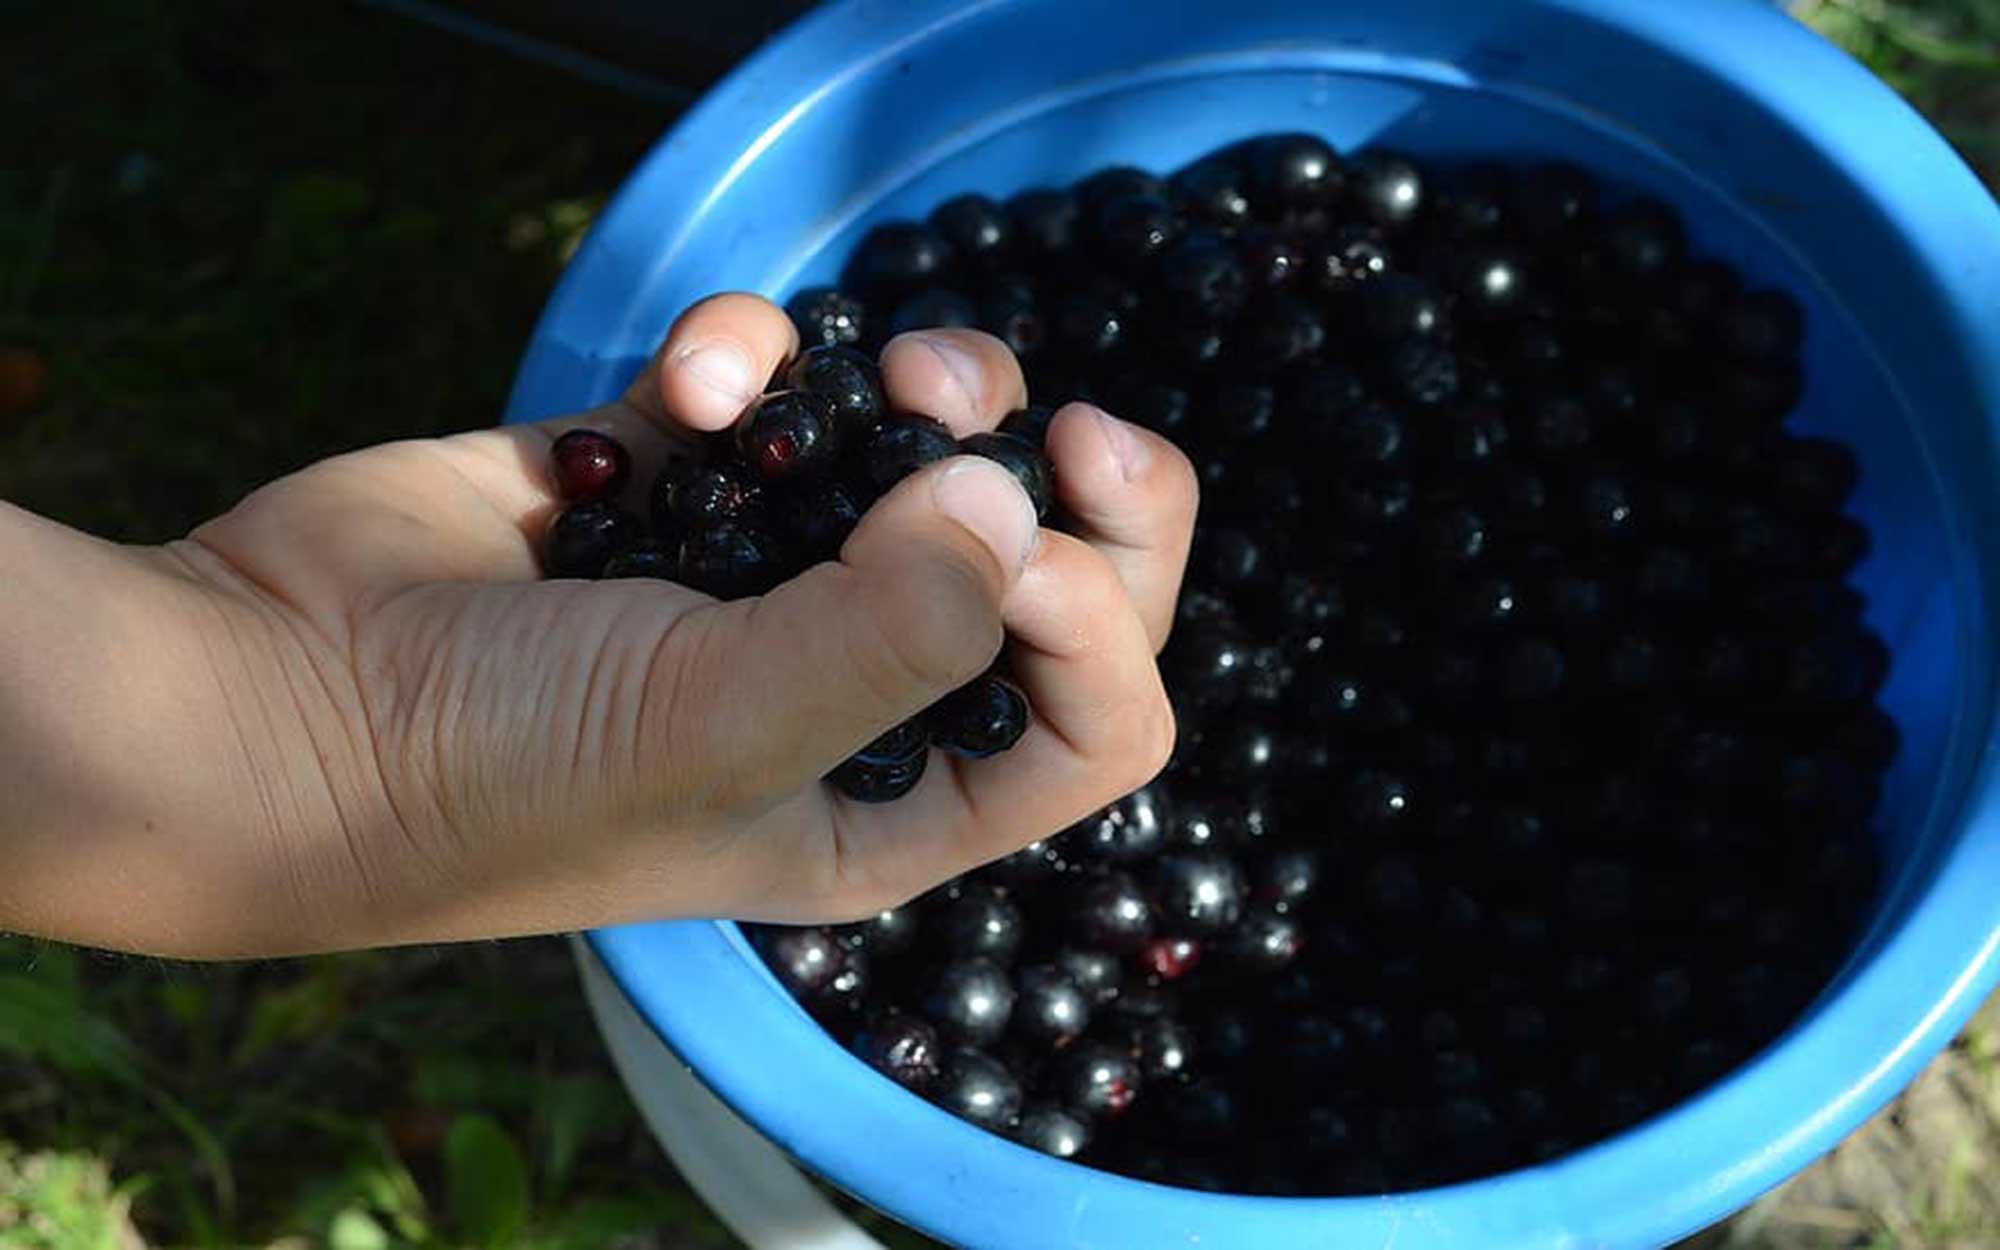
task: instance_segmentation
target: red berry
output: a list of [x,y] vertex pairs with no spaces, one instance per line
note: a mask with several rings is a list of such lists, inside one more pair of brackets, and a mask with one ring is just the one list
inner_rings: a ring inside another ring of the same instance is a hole
[[556,492],[567,502],[616,496],[628,481],[631,470],[631,459],[628,451],[618,440],[603,432],[587,429],[573,429],[558,437],[551,448],[551,467]]

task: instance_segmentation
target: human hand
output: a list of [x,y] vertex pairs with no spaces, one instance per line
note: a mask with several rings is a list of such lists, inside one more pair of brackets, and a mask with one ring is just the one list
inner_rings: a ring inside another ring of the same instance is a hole
[[[542,932],[661,917],[708,915],[779,921],[835,921],[867,914],[1069,824],[1154,775],[1170,752],[1173,722],[1153,659],[1171,622],[1197,500],[1193,470],[1169,441],[1076,403],[1057,414],[1046,443],[1076,535],[1036,529],[1026,497],[1001,468],[957,457],[908,478],[872,509],[839,554],[761,597],[724,603],[666,581],[539,581],[539,540],[556,507],[545,466],[550,440],[579,424],[609,431],[634,451],[641,486],[699,430],[723,429],[798,345],[785,314],[757,297],[724,294],[687,311],[644,373],[617,403],[555,422],[385,445],[330,459],[272,484],[146,561],[169,575],[171,610],[204,639],[206,713],[184,728],[175,819],[155,822],[139,901],[90,897],[44,918],[86,941],[191,954],[258,953]],[[854,750],[988,667],[1005,633],[1036,719],[1012,751],[979,762],[939,756],[910,796],[876,807],[844,799],[819,779]],[[882,354],[891,406],[939,417],[960,436],[989,427],[1026,399],[1020,368],[997,339],[955,329],[899,337]],[[145,915],[168,898],[179,914],[164,930]]]

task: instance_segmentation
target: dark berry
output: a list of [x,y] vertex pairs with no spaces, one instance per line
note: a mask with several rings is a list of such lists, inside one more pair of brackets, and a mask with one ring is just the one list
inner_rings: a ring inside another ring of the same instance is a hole
[[1385,342],[1409,337],[1443,336],[1448,331],[1448,318],[1444,300],[1435,287],[1413,274],[1392,272],[1371,283],[1362,297],[1364,325],[1368,332]]
[[1606,213],[1602,223],[1602,239],[1608,261],[1614,270],[1629,278],[1651,279],[1663,276],[1680,260],[1685,244],[1680,220],[1672,208],[1660,202],[1642,198],[1619,206]]
[[1242,914],[1248,888],[1235,861],[1214,852],[1186,852],[1163,856],[1154,867],[1153,882],[1159,903],[1161,924],[1170,931],[1204,934],[1217,934],[1235,924]]
[[546,574],[553,578],[597,578],[612,558],[640,541],[644,532],[639,520],[608,500],[591,500],[570,505],[557,514],[549,525],[545,549]]
[[1117,998],[1121,984],[1121,963],[1117,956],[1109,951],[1068,946],[1056,953],[1054,964],[1084,995],[1092,1006],[1101,1006]]
[[1566,339],[1554,325],[1541,320],[1527,320],[1518,326],[1504,347],[1500,364],[1513,375],[1523,379],[1540,379],[1555,375],[1567,362],[1571,353]]
[[886,411],[879,367],[863,353],[844,346],[816,346],[808,348],[786,369],[785,380],[787,387],[821,396],[831,404],[837,426],[843,438],[859,438],[882,418]]
[[818,287],[799,290],[787,303],[786,309],[798,331],[802,342],[809,347],[823,345],[829,346],[852,345],[863,340],[867,328],[865,310],[859,301],[833,288]]
[[1167,189],[1162,180],[1147,171],[1131,166],[1109,166],[1095,171],[1079,181],[1074,188],[1075,197],[1087,209],[1094,209],[1110,201],[1131,196],[1159,196]]
[[721,463],[703,466],[677,465],[663,471],[654,485],[653,506],[656,529],[665,529],[675,525],[694,532],[728,522],[753,520],[763,513],[764,489],[748,469],[733,464]]
[[1709,595],[1711,580],[1706,562],[1683,548],[1665,545],[1652,548],[1642,559],[1634,575],[1634,589],[1640,598],[1652,603],[1685,607],[1699,603]]
[[738,453],[767,481],[782,481],[819,473],[831,466],[839,450],[839,429],[832,400],[809,391],[789,390],[761,395],[746,408],[734,429]]
[[1015,988],[1004,969],[990,959],[972,958],[946,964],[934,975],[924,1001],[926,1013],[947,1034],[968,1044],[983,1046],[999,1038],[1007,1027],[1015,1005]]
[[993,1130],[1003,1130],[1013,1123],[1020,1112],[1022,1092],[1019,1082],[1002,1063],[982,1051],[969,1047],[960,1047],[948,1052],[942,1071],[931,1092],[932,1098],[947,1111],[974,1124]]
[[1715,402],[1726,412],[1741,418],[1769,423],[1780,421],[1798,405],[1805,388],[1804,374],[1793,363],[1746,363],[1721,369],[1714,381]]
[[1227,527],[1207,531],[1196,536],[1195,564],[1218,586],[1226,589],[1252,586],[1266,581],[1275,575],[1275,567],[1265,546],[1245,528]]
[[1362,401],[1321,418],[1314,438],[1328,447],[1341,463],[1386,463],[1396,458],[1404,446],[1407,430],[1405,421],[1395,410],[1378,402]]
[[1344,174],[1341,161],[1331,147],[1318,137],[1304,132],[1261,136],[1246,146],[1245,155],[1251,178],[1253,207],[1268,216],[1326,207],[1336,201],[1344,186]]
[[1169,189],[1194,219],[1219,227],[1235,227],[1247,221],[1251,213],[1251,204],[1245,193],[1248,181],[1244,172],[1236,162],[1218,157],[1206,157],[1175,173],[1169,180]]
[[1128,1110],[1139,1095],[1143,1075],[1136,1061],[1127,1054],[1103,1043],[1083,1042],[1072,1048],[1059,1063],[1056,1088],[1065,1103],[1093,1116],[1116,1117]]
[[1140,949],[1139,966],[1151,976],[1162,981],[1176,980],[1190,972],[1201,961],[1202,945],[1193,939],[1184,937],[1156,937]]
[[983,957],[1000,964],[1010,963],[1024,938],[1025,925],[1021,912],[1006,895],[991,889],[968,888],[956,898],[949,901],[937,915],[935,929],[942,939],[946,950],[953,958]]
[[940,1075],[942,1049],[936,1030],[919,1018],[891,1008],[876,1015],[854,1038],[853,1049],[864,1061],[904,1087],[921,1094],[929,1090]]
[[1364,529],[1387,526],[1405,516],[1411,505],[1413,490],[1410,480],[1402,475],[1354,472],[1342,476],[1332,487],[1333,503],[1340,516],[1350,524]]
[[1247,912],[1229,938],[1229,953],[1239,965],[1260,973],[1277,971],[1293,961],[1305,945],[1304,930],[1297,917],[1268,907],[1254,907]]
[[1347,185],[1360,211],[1377,224],[1390,229],[1399,229],[1415,221],[1424,209],[1424,187],[1421,175],[1412,163],[1396,155],[1372,149],[1354,156],[1348,165]]
[[958,445],[946,425],[927,417],[907,414],[888,418],[867,435],[861,448],[861,462],[871,484],[878,490],[886,492],[905,477],[924,466],[957,453]]
[[551,444],[550,455],[552,478],[557,494],[566,501],[609,498],[618,495],[629,479],[631,468],[630,454],[616,438],[604,432],[586,429],[571,429],[560,436]]
[[1583,403],[1572,397],[1558,395],[1546,397],[1533,405],[1529,413],[1526,440],[1538,451],[1550,457],[1569,457],[1589,445],[1593,436],[1593,423],[1590,412]]
[[1165,248],[1179,231],[1178,215],[1168,200],[1156,195],[1142,194],[1108,200],[1096,211],[1095,232],[1100,254],[1113,264],[1132,271],[1142,268]]
[[1064,191],[1039,188],[1019,193],[1007,202],[1006,209],[1012,226],[1016,250],[1032,258],[1046,260],[1069,249],[1073,243],[1079,210],[1075,197]]
[[1303,242],[1289,232],[1262,226],[1252,226],[1238,233],[1237,248],[1253,288],[1276,289],[1291,285],[1307,272],[1310,260]]
[[1311,1012],[1280,1021],[1274,1036],[1276,1057],[1303,1075],[1310,1074],[1323,1078],[1349,1057],[1350,1043],[1345,1031],[1338,1022],[1328,1016]]
[[865,236],[854,252],[843,275],[842,286],[870,299],[899,297],[932,285],[941,279],[956,261],[954,250],[944,238],[929,227],[911,222],[894,222],[877,227]]
[[1304,301],[1280,297],[1268,300],[1245,316],[1236,333],[1233,359],[1242,370],[1254,375],[1267,375],[1287,368],[1318,354],[1328,338],[1326,324],[1319,310]]
[[1595,215],[1598,191],[1594,177],[1576,166],[1556,163],[1525,172],[1515,180],[1508,205],[1510,218],[1523,233],[1533,239],[1550,241],[1570,235]]
[[1309,847],[1286,847],[1276,849],[1258,860],[1251,874],[1252,892],[1257,899],[1278,909],[1286,909],[1301,903],[1318,890],[1323,870],[1323,860],[1319,850]]
[[1039,1045],[1055,1048],[1066,1046],[1082,1034],[1090,1023],[1091,998],[1069,974],[1058,967],[1047,965],[1034,965],[1020,969],[1016,976],[1016,1000],[1011,1019],[1013,1029],[1022,1036]]
[[896,303],[891,310],[886,327],[887,334],[891,336],[924,329],[976,327],[979,322],[979,310],[972,300],[957,291],[939,287],[928,287]]
[[1102,356],[1121,346],[1129,335],[1127,315],[1097,296],[1081,291],[1066,295],[1057,303],[1052,327],[1054,340],[1066,349],[1085,357]]
[[1425,518],[1420,528],[1422,549],[1432,560],[1449,565],[1461,565],[1474,561],[1486,551],[1490,538],[1490,527],[1485,518],[1470,508],[1452,507]]
[[1084,1117],[1051,1103],[1038,1103],[1025,1107],[1013,1132],[1014,1140],[1025,1146],[1061,1159],[1075,1158],[1089,1146],[1091,1139],[1089,1123]]
[[1153,906],[1134,881],[1124,873],[1114,872],[1096,878],[1084,887],[1072,916],[1072,923],[1078,937],[1086,946],[1119,951],[1135,951],[1152,935],[1154,920]]
[[1460,309],[1472,318],[1490,321],[1514,315],[1526,303],[1525,273],[1522,261],[1511,253],[1488,250],[1473,254],[1458,265],[1454,290]]
[[1724,349],[1736,356],[1752,359],[1768,359],[1790,355],[1798,351],[1803,334],[1803,314],[1796,301],[1778,290],[1757,290],[1740,295],[1723,311],[1719,323],[1720,339]]
[[913,790],[924,774],[929,756],[926,751],[901,762],[875,764],[856,759],[850,759],[837,766],[826,780],[849,798],[861,802],[876,803],[897,800]]
[[1051,464],[1036,445],[1011,434],[996,432],[985,432],[968,436],[958,443],[960,453],[984,457],[999,463],[1013,474],[1035,506],[1037,518],[1045,518],[1053,501],[1054,484]]
[[689,586],[720,599],[734,599],[767,592],[781,580],[785,572],[777,546],[767,534],[751,525],[729,522],[696,531],[683,540],[679,556],[680,581]]
[[793,551],[805,560],[822,560],[836,557],[847,538],[857,526],[866,509],[863,495],[853,484],[835,479],[823,479],[786,493],[779,501],[777,519],[785,539]]
[[1794,511],[1805,513],[1832,512],[1841,508],[1858,483],[1859,468],[1853,451],[1844,444],[1825,438],[1804,437],[1784,440],[1774,469],[1778,499]]
[[1341,809],[1353,824],[1365,831],[1384,831],[1399,827],[1411,818],[1414,806],[1412,788],[1399,776],[1379,769],[1365,768],[1355,772],[1348,780],[1341,796]]
[[1032,358],[1047,342],[1049,331],[1040,302],[1032,288],[1016,283],[1003,283],[986,292],[978,303],[979,325],[1003,341],[1015,356],[1024,359]]
[[1364,290],[1392,270],[1392,257],[1386,244],[1378,233],[1369,228],[1349,227],[1336,232],[1328,239],[1312,248],[1307,254],[1305,269],[1308,282],[1326,295],[1340,296]]
[[760,945],[773,972],[781,984],[797,997],[809,998],[817,995],[827,988],[846,965],[848,954],[828,930],[822,928],[774,927],[760,931]]
[[1430,407],[1444,403],[1459,394],[1459,358],[1454,351],[1443,343],[1429,338],[1413,338],[1398,344],[1388,355],[1386,370],[1392,394],[1422,407]]
[[958,257],[973,265],[990,266],[1005,254],[1012,237],[1012,225],[1005,209],[989,198],[976,194],[965,194],[950,199],[937,206],[930,215],[929,224],[955,251]]
[[1867,528],[1854,518],[1844,515],[1833,515],[1814,526],[1805,535],[1804,565],[1807,572],[1814,575],[1837,578],[1846,576],[1867,557],[1872,548],[1872,538]]
[[866,763],[877,764],[905,763],[923,753],[928,747],[930,739],[920,719],[912,719],[901,723],[882,734],[858,751],[853,758]]
[[604,566],[600,575],[606,580],[644,578],[675,580],[678,576],[678,553],[648,539],[642,539],[611,557]]
[[892,956],[907,950],[913,942],[920,924],[914,908],[905,906],[886,909],[866,919],[841,927],[837,932],[844,945],[882,956]]
[[934,744],[950,753],[972,759],[981,759],[1009,749],[1026,732],[1030,718],[1028,701],[1024,692],[1011,681],[990,672],[946,695],[924,714]]
[[1231,319],[1242,309],[1249,290],[1249,278],[1233,250],[1224,241],[1204,232],[1192,232],[1176,241],[1161,254],[1153,270],[1164,315],[1185,322],[1202,324]]
[[1153,855],[1162,845],[1173,819],[1173,807],[1164,784],[1156,780],[1122,797],[1072,828],[1066,840],[1081,857],[1117,861],[1134,861]]
[[1192,1028],[1170,1015],[1132,1022],[1126,1026],[1123,1036],[1129,1051],[1138,1062],[1143,1076],[1149,1080],[1162,1080],[1187,1076],[1191,1072],[1196,1052],[1195,1036]]
[[1047,432],[1055,414],[1056,409],[1045,406],[1030,406],[1009,412],[998,425],[997,433],[1015,437],[1035,448],[1041,448],[1045,444]]
[[1585,479],[1578,487],[1577,501],[1580,521],[1585,534],[1601,542],[1613,541],[1630,536],[1639,527],[1633,492],[1621,478],[1607,474],[1596,474]]

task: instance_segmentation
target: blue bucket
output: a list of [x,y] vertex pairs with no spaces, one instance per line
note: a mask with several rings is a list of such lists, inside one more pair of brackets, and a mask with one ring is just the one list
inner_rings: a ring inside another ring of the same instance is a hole
[[1216,0],[1140,10],[1116,0],[853,0],[801,21],[736,71],[654,149],[601,219],[550,303],[520,369],[507,417],[530,420],[610,400],[639,369],[679,308],[720,288],[783,294],[828,279],[864,230],[970,188],[1001,195],[1122,162],[1162,169],[1259,130],[1311,129],[1346,151],[1373,142],[1422,154],[1569,158],[1679,207],[1696,249],[1798,294],[1806,308],[1808,388],[1796,426],[1855,443],[1866,468],[1856,507],[1877,538],[1861,576],[1873,625],[1895,648],[1886,704],[1906,737],[1880,812],[1888,876],[1877,910],[1838,978],[1781,1041],[1695,1098],[1603,1143],[1551,1163],[1449,1188],[1382,1198],[1269,1199],[1195,1193],[1122,1178],[1050,1159],[963,1124],[879,1077],[830,1039],[773,981],[732,923],[641,923],[587,938],[629,1006],[736,1112],[810,1169],[912,1226],[958,1245],[1042,1249],[1394,1246],[1401,1250],[1656,1247],[1719,1219],[1809,1163],[1895,1094],[1954,1033],[1995,984],[2000,923],[2000,826],[1993,763],[2000,530],[2000,210],[1925,122],[1864,70],[1777,11],[1748,0],[1415,0],[1365,4]]

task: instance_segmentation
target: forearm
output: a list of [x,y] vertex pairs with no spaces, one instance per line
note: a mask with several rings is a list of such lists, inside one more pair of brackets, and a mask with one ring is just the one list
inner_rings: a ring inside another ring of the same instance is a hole
[[231,604],[184,572],[166,551],[108,544],[0,503],[0,751],[0,928],[152,953],[209,956],[283,948],[278,927],[308,922],[298,860],[279,833],[329,819],[330,796],[309,789],[316,767],[288,767],[279,759],[301,742],[296,715],[265,697],[262,674],[283,669],[282,643],[246,609]]

